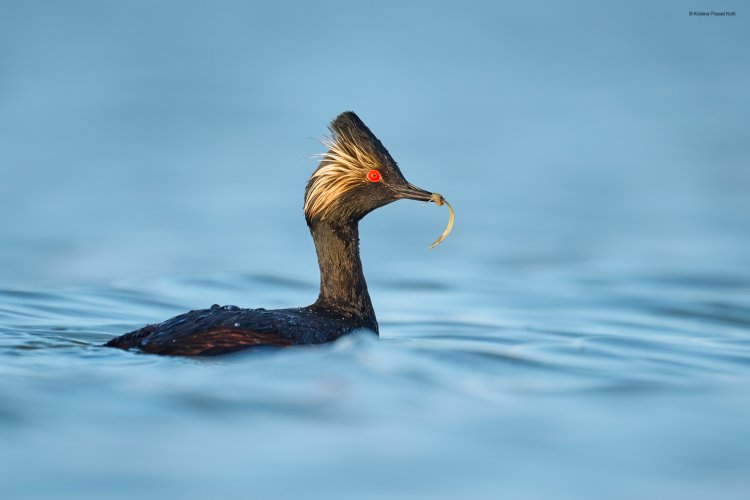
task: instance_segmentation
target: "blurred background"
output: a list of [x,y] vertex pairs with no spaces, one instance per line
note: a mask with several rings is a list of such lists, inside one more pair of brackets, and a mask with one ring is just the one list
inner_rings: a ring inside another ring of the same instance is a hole
[[[0,496],[11,498],[397,498],[746,499],[750,466],[750,66],[750,11],[742,1],[520,2],[321,2],[36,0],[0,4]],[[362,259],[381,329],[380,340],[350,335],[331,345],[202,360],[150,356],[99,347],[113,336],[213,303],[282,308],[309,304],[317,294],[318,268],[302,210],[304,188],[331,120],[344,110],[354,110],[383,142],[413,184],[444,195],[456,209],[456,229],[438,248],[426,250],[448,221],[446,208],[401,200],[370,215],[361,224]],[[690,9],[736,11],[736,16],[689,16]]]
[[[444,263],[448,253],[470,261],[545,259],[551,255],[640,266],[750,264],[750,141],[746,140],[750,102],[749,31],[743,11],[732,18],[691,18],[684,2],[473,2],[439,6],[428,2],[381,3],[319,2],[283,5],[270,2],[77,1],[4,2],[0,12],[0,211],[3,215],[0,284],[18,286],[105,283],[119,279],[203,272],[285,268],[291,275],[317,269],[301,210],[304,187],[329,121],[344,110],[355,110],[386,145],[413,183],[444,194],[457,208],[457,225],[448,248],[428,257]],[[443,228],[447,212],[401,201],[364,221],[363,250],[368,268],[425,260],[424,248]]]

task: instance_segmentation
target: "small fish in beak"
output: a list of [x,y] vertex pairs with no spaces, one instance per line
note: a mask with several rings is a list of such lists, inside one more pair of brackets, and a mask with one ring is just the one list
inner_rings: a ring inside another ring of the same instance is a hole
[[437,239],[431,244],[429,248],[431,249],[435,247],[445,240],[450,233],[453,227],[454,223],[454,211],[451,205],[446,201],[442,195],[435,193],[431,195],[430,201],[435,202],[438,206],[442,206],[444,204],[448,207],[449,211],[449,220],[447,225],[445,229],[438,239]]

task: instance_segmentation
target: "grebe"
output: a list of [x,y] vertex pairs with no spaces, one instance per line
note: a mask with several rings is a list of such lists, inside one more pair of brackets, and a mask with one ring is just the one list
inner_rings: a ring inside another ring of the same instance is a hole
[[[447,203],[441,195],[423,190],[407,182],[396,163],[382,144],[355,113],[348,111],[338,116],[329,126],[332,136],[323,142],[328,148],[306,186],[304,212],[315,245],[320,271],[320,290],[318,299],[308,307],[272,310],[213,305],[208,309],[190,311],[159,324],[152,324],[110,340],[104,346],[128,349],[133,348],[144,352],[167,355],[217,355],[260,346],[286,346],[330,342],[354,330],[364,328],[378,334],[378,325],[362,270],[359,252],[358,221],[373,210],[400,199],[410,199],[441,204]],[[453,212],[448,203],[451,217],[447,228],[433,246],[445,239],[452,226]]]

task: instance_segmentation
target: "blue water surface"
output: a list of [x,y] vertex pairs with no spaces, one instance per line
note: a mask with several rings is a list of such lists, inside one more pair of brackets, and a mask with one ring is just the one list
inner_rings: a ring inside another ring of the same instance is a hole
[[[746,499],[750,483],[750,143],[749,9],[730,1],[735,16],[694,16],[685,2],[463,2],[297,3],[162,1],[5,2],[0,7],[0,378],[0,498],[299,498]],[[159,357],[99,347],[115,335],[212,303],[271,308],[310,304],[317,295],[318,277],[314,249],[302,215],[302,195],[329,121],[347,108],[356,111],[381,139],[412,183],[443,194],[456,207],[456,229],[441,246],[426,250],[447,222],[447,211],[430,204],[400,201],[369,215],[361,224],[362,257],[382,336],[352,335],[330,345],[246,353],[209,359]]]

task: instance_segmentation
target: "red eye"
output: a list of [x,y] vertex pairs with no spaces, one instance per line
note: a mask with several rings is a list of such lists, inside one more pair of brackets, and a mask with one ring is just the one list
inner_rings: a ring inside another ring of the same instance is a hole
[[369,171],[367,175],[367,179],[371,182],[379,182],[381,179],[381,175],[379,171],[374,169]]

